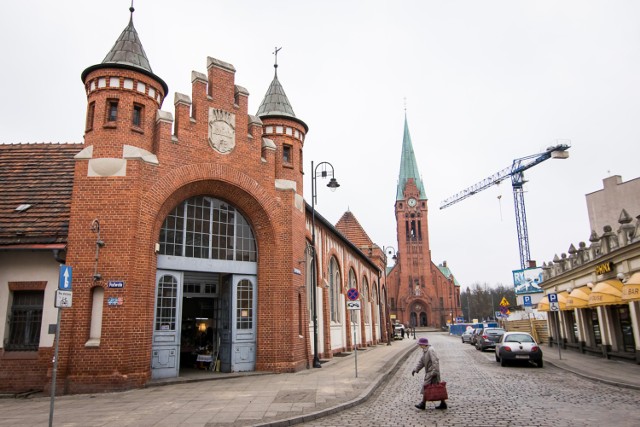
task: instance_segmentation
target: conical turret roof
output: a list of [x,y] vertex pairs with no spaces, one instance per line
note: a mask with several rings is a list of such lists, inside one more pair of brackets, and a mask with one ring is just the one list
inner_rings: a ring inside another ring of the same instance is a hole
[[131,14],[129,22],[105,57],[102,63],[91,66],[84,70],[81,77],[83,81],[88,74],[96,69],[111,68],[123,68],[141,72],[158,81],[162,86],[166,95],[168,91],[168,86],[163,80],[153,73],[148,59],[133,23],[133,6],[130,9]]
[[415,157],[410,134],[408,126],[408,122],[405,114],[404,132],[402,150],[400,169],[397,191],[397,195],[396,200],[400,200],[404,199],[404,189],[409,179],[413,179],[419,191],[419,199],[427,199],[426,194],[418,169],[417,162]]
[[277,65],[275,65],[276,69],[273,79],[260,105],[256,114],[259,118],[268,117],[288,117],[294,119],[303,125],[306,131],[308,131],[307,125],[301,120],[297,118],[281,84],[278,79],[277,72]]
[[152,73],[152,69],[133,23],[131,15],[130,21],[102,62],[102,64],[124,64],[140,68]]

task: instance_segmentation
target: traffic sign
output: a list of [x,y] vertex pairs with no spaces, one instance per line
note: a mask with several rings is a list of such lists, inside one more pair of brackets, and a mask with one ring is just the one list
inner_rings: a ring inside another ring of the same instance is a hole
[[523,304],[525,307],[529,307],[532,306],[532,301],[531,296],[526,295],[524,296],[523,297]]
[[558,302],[550,302],[549,305],[549,310],[552,311],[560,311],[559,304]]
[[507,297],[503,297],[500,303],[501,306],[506,307],[510,305],[507,299],[505,298]]
[[353,301],[358,300],[359,296],[359,291],[355,288],[349,288],[347,292],[347,298],[351,301]]
[[67,265],[60,265],[59,278],[59,289],[61,290],[72,291],[72,267]]
[[57,290],[56,293],[56,302],[55,307],[58,308],[70,308],[72,305],[72,293],[71,291],[67,291]]
[[556,293],[551,293],[547,294],[547,295],[549,303],[556,303],[558,302],[557,295]]
[[347,309],[352,310],[360,310],[361,308],[361,303],[359,300],[355,300],[353,301],[348,301],[347,304]]

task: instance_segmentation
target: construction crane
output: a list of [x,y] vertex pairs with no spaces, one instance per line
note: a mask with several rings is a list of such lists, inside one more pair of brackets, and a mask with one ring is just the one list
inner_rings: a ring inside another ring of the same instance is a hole
[[442,201],[439,209],[443,209],[463,200],[493,185],[498,184],[510,177],[512,182],[519,247],[521,268],[525,270],[527,261],[531,259],[530,255],[523,187],[525,181],[523,172],[528,169],[550,158],[566,159],[570,154],[566,151],[570,148],[570,144],[559,144],[549,147],[543,152],[516,159],[514,159],[512,165],[494,174],[450,197]]

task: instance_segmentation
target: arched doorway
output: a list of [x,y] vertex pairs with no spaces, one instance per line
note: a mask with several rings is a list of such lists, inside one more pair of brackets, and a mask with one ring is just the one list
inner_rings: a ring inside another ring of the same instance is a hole
[[174,208],[165,219],[160,233],[156,280],[156,301],[152,353],[152,378],[177,377],[181,369],[218,369],[224,372],[251,371],[255,369],[257,321],[257,248],[253,232],[247,220],[229,203],[209,196],[197,196],[184,201]]

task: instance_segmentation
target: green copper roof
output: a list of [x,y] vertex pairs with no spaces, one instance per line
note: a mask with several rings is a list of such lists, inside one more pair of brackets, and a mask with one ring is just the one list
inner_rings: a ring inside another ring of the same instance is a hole
[[396,199],[399,200],[405,199],[403,194],[407,181],[412,177],[420,193],[419,199],[427,199],[426,194],[419,172],[413,149],[406,116],[405,116],[404,133],[400,169],[397,191],[397,195]]

